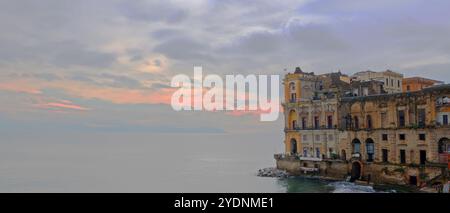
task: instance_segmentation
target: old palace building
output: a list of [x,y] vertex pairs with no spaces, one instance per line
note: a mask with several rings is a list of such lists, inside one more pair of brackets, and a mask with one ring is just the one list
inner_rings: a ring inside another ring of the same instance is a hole
[[[419,90],[403,91],[403,75],[390,71],[377,73],[370,71],[360,72],[353,76],[348,76],[339,72],[320,75],[304,72],[298,67],[294,73],[287,74],[284,79],[285,100],[283,104],[285,116],[285,153],[275,155],[277,167],[295,174],[305,174],[312,173],[331,177],[382,183],[407,184],[422,186],[445,181],[448,175],[448,159],[450,132],[449,118],[450,114],[450,85],[435,81],[439,84],[430,85],[430,81],[426,81],[427,85]],[[405,83],[412,84],[408,79]],[[390,84],[386,90],[386,83]]]

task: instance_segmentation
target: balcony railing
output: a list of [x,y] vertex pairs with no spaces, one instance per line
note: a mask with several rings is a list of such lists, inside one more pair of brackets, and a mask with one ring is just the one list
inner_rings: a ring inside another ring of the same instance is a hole
[[351,157],[352,157],[353,160],[361,160],[361,154],[359,153],[352,153]]

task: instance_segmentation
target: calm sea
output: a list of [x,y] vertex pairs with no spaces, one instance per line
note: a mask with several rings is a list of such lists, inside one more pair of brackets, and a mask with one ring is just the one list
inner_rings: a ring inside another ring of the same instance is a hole
[[283,146],[281,137],[270,135],[256,137],[265,139],[255,140],[256,136],[249,134],[234,135],[222,134],[129,134],[100,133],[78,134],[74,133],[45,135],[31,133],[22,135],[3,135],[0,145],[0,192],[317,192],[321,193],[336,192],[375,192],[371,187],[354,185],[349,183],[306,179],[302,178],[277,179],[257,177],[256,172],[259,168],[274,167],[273,154],[281,152]]

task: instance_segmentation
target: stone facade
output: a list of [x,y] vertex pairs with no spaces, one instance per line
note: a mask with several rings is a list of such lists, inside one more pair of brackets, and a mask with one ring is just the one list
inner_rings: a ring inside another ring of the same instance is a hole
[[[427,88],[416,92],[386,94],[379,81],[364,81],[353,82],[349,84],[341,80],[340,73],[328,74],[317,76],[312,73],[305,73],[300,70],[292,74],[288,74],[284,80],[286,97],[287,102],[283,104],[285,116],[285,153],[276,156],[278,168],[287,170],[294,173],[315,172],[322,175],[339,178],[349,176],[353,179],[369,179],[374,182],[381,182],[400,184],[425,184],[434,179],[447,176],[447,172],[450,132],[448,121],[450,114],[450,85],[444,85]],[[363,85],[372,88],[368,94],[347,95],[356,87],[361,89]]]
[[352,77],[352,80],[361,81],[367,81],[374,80],[385,83],[384,84],[384,89],[389,93],[401,93],[402,91],[403,79],[403,75],[399,73],[391,71],[392,70],[385,70],[387,71],[380,72],[368,71],[364,71],[355,73]]

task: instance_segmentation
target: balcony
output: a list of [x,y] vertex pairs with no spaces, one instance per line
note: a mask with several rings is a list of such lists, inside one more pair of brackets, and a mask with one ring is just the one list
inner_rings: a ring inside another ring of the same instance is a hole
[[361,154],[359,153],[352,153],[351,157],[353,161],[354,160],[361,160]]
[[307,157],[300,157],[300,160],[307,161],[314,161],[319,162],[323,160],[321,158]]

